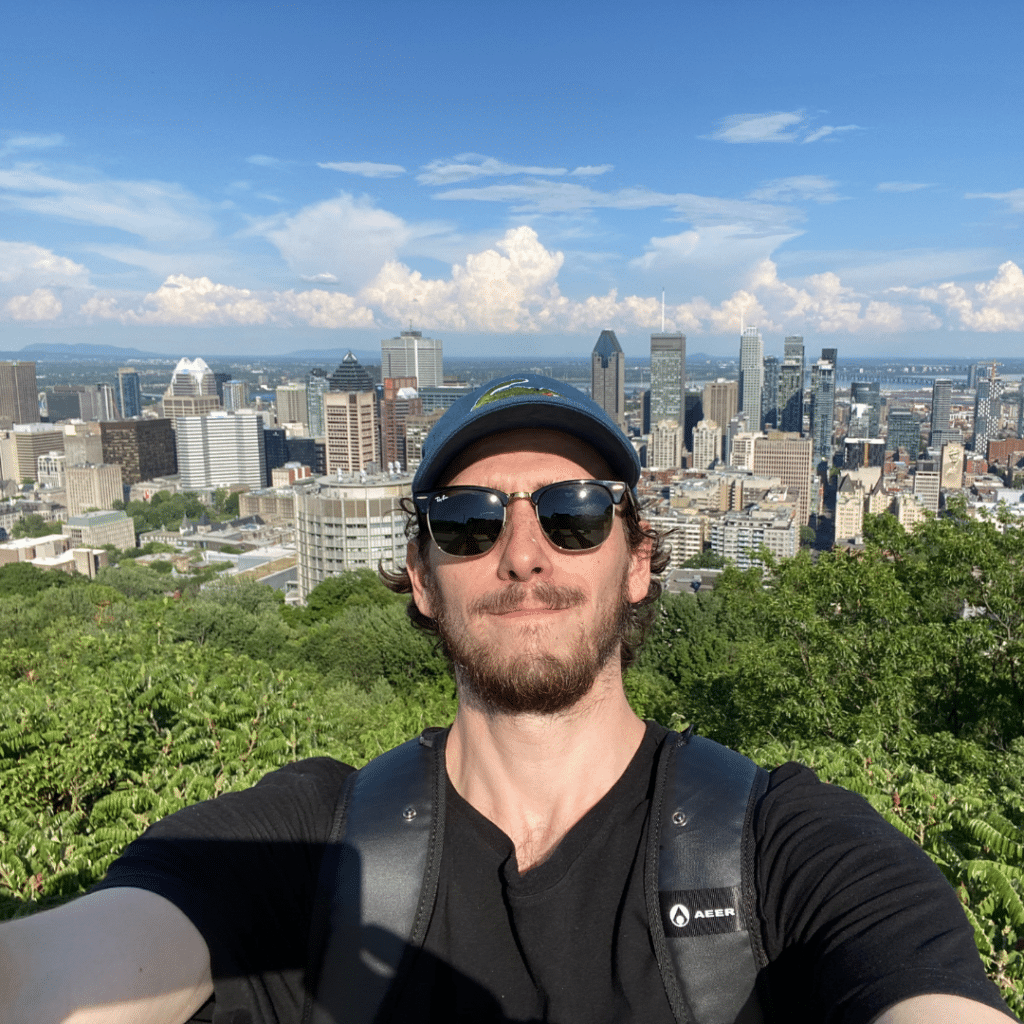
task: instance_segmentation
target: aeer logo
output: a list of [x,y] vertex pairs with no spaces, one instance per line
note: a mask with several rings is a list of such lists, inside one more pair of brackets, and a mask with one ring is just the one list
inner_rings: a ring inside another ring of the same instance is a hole
[[734,888],[665,892],[659,892],[659,898],[665,935],[669,937],[691,937],[743,930],[739,887]]

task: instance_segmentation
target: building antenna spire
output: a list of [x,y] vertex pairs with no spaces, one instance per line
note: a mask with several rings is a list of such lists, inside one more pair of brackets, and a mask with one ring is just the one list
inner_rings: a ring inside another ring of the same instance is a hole
[[662,300],[661,323],[661,331],[664,335],[665,331],[665,290],[663,287],[662,292]]

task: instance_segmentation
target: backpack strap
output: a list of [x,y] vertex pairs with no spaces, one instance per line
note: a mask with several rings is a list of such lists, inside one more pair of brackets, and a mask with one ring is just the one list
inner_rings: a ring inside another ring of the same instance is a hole
[[645,887],[652,940],[672,1011],[679,1024],[755,1024],[765,1019],[754,987],[758,971],[766,962],[760,939],[753,880],[752,818],[755,806],[767,786],[768,774],[744,756],[688,731],[666,740],[660,753],[648,838]]
[[310,941],[312,977],[307,978],[307,993],[302,1020],[306,1024],[372,1024],[395,995],[393,983],[421,947],[435,902],[443,842],[446,780],[444,753],[446,730],[430,730],[384,754],[350,776],[340,798],[321,870]]

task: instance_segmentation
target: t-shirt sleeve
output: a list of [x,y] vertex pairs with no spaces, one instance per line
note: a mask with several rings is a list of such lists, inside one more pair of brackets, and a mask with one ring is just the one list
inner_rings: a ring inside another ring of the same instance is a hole
[[154,891],[177,905],[200,931],[209,946],[218,1010],[234,1002],[247,1008],[264,1003],[279,1017],[283,1004],[301,1003],[310,918],[320,864],[340,791],[352,768],[329,758],[312,758],[272,771],[249,789],[190,806],[153,824],[116,860],[93,890],[129,886]]
[[754,822],[757,851],[756,881],[762,916],[762,937],[769,964],[765,972],[766,993],[778,1019],[836,1024],[867,1024],[885,1009],[906,998],[927,993],[957,994],[1008,1012],[995,986],[986,976],[973,939],[973,933],[952,887],[923,850],[883,819],[860,795],[821,782],[809,768],[790,763],[774,771]]

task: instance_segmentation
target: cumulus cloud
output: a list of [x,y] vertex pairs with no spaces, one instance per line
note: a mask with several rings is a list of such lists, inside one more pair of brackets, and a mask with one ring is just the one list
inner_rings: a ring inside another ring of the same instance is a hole
[[860,126],[851,124],[839,126],[825,125],[812,130],[807,123],[804,110],[773,112],[757,114],[736,114],[722,119],[709,137],[714,140],[737,144],[773,142],[792,142],[811,143],[840,132],[860,130]]
[[464,153],[449,159],[438,159],[424,166],[416,179],[420,184],[435,185],[444,185],[491,176],[531,175],[546,176],[559,176],[567,174],[567,168],[546,167],[512,164],[494,158],[472,153]]
[[387,178],[399,176],[406,173],[405,168],[399,165],[369,162],[322,162],[317,164],[320,168],[358,175],[369,178]]
[[971,199],[980,198],[990,199],[1005,202],[1011,212],[1018,213],[1024,212],[1024,188],[1001,193],[974,193],[966,194],[965,198]]
[[326,272],[348,287],[358,288],[372,278],[383,264],[395,259],[404,244],[416,233],[401,217],[376,207],[367,197],[357,198],[347,193],[340,193],[336,198],[306,207],[291,217],[279,218],[257,225],[253,231],[266,237],[275,244],[291,268],[309,278]]
[[801,199],[823,202],[834,202],[841,198],[835,190],[838,183],[821,175],[800,175],[776,179],[768,182],[748,194],[750,198],[765,201],[783,201],[788,202]]
[[889,182],[881,182],[876,187],[877,191],[889,193],[908,193],[931,187],[931,185],[926,183],[918,183],[895,181]]
[[191,278],[184,275],[170,275],[157,290],[146,295],[138,307],[123,307],[114,296],[92,296],[78,311],[87,319],[116,321],[126,325],[168,325],[197,327],[235,325],[247,326],[304,323],[318,328],[374,327],[373,313],[350,296],[321,290],[260,293],[247,289],[216,283],[205,277]]
[[6,311],[11,318],[21,321],[42,321],[56,319],[63,312],[63,305],[50,289],[37,288],[31,294],[16,296],[10,299],[5,306]]
[[556,280],[564,259],[563,254],[546,250],[530,227],[511,228],[494,248],[469,255],[464,264],[453,266],[449,280],[429,279],[395,261],[390,261],[361,293],[360,298],[392,319],[412,318],[450,329],[475,329],[489,331],[535,331],[550,324],[560,301]]
[[570,175],[588,177],[602,175],[614,169],[614,165],[605,163],[607,164],[581,166],[576,168],[570,172]]
[[27,243],[0,241],[0,283],[19,288],[31,287],[35,285],[83,287],[88,285],[88,273],[85,267],[42,247]]
[[69,181],[50,176],[28,166],[0,170],[0,208],[16,209],[67,220],[114,228],[157,241],[204,240],[213,233],[213,223],[203,203],[179,185],[157,181]]
[[1024,273],[1014,261],[1006,261],[1000,265],[993,279],[966,286],[947,281],[937,286],[913,289],[901,287],[890,289],[893,294],[912,297],[930,304],[944,312],[953,324],[967,330],[983,332],[1017,331],[1024,330]]

